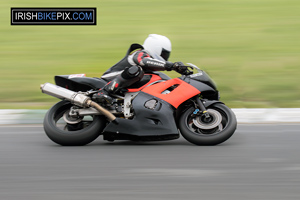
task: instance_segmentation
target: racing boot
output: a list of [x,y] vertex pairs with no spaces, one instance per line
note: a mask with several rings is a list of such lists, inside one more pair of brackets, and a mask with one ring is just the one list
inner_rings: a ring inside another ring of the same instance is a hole
[[102,103],[112,104],[114,99],[110,96],[109,92],[105,89],[105,87],[101,89],[97,92],[99,93],[95,93],[92,98],[94,100],[97,102]]

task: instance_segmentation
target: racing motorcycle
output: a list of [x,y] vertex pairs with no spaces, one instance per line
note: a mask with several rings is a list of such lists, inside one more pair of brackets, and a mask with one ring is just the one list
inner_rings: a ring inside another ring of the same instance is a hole
[[220,96],[215,84],[206,72],[194,65],[188,62],[188,69],[184,72],[182,72],[180,77],[172,79],[162,72],[154,72],[150,74],[145,74],[142,80],[123,91],[121,94],[111,96],[115,99],[110,103],[92,101],[92,96],[107,84],[108,80],[100,78],[94,78],[86,77],[85,74],[65,75],[55,76],[55,85],[47,82],[40,87],[43,93],[59,98],[61,101],[55,104],[46,114],[44,120],[44,130],[48,137],[55,143],[66,146],[79,145],[85,145],[95,140],[99,135],[103,135],[103,139],[112,142],[116,140],[147,141],[157,141],[177,139],[181,135],[188,141],[196,145],[216,145],[225,141],[231,137],[235,131],[237,126],[236,118],[233,112],[223,103],[219,101]]

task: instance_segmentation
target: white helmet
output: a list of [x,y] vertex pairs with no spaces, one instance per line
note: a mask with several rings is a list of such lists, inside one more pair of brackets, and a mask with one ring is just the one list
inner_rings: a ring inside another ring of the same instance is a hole
[[146,39],[144,42],[143,46],[146,51],[154,58],[163,61],[167,61],[170,55],[171,51],[171,42],[166,36],[155,34],[150,34]]

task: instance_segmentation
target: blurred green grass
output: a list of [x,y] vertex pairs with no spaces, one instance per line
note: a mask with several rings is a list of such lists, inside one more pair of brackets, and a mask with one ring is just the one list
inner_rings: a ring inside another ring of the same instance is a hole
[[[300,63],[300,1],[294,0],[188,0],[184,1],[176,0],[169,1],[159,0],[150,1],[124,0],[90,0],[82,1],[74,0],[62,1],[56,0],[48,1],[26,0],[1,0],[0,15],[0,108],[49,108],[57,99],[41,93],[39,89],[39,85],[46,82],[54,82],[53,75],[84,73],[92,77],[99,77],[108,68],[123,58],[130,44],[135,42],[142,43],[149,33],[155,33],[165,35],[171,39],[173,46],[170,60],[194,63],[207,71],[217,84],[221,93],[221,100],[231,107],[300,107],[299,67]],[[97,7],[97,26],[10,26],[10,7]],[[174,71],[167,74],[173,77],[179,76]]]

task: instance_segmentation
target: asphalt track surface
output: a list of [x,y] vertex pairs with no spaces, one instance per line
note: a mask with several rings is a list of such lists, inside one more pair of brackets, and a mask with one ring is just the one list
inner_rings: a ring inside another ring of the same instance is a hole
[[233,137],[221,145],[209,147],[192,145],[182,138],[173,141],[140,143],[125,141],[119,141],[112,143],[103,141],[101,136],[95,141],[89,145],[80,147],[63,147],[55,144],[46,137],[41,126],[24,125],[20,126],[0,126],[0,200],[7,200],[49,200],[57,199],[72,200],[87,200],[91,199],[110,200],[118,199],[125,200],[166,200],[202,199],[217,200],[240,200],[251,199],[275,200],[300,199],[300,124],[282,124],[278,125],[270,124],[239,124],[236,132]]

